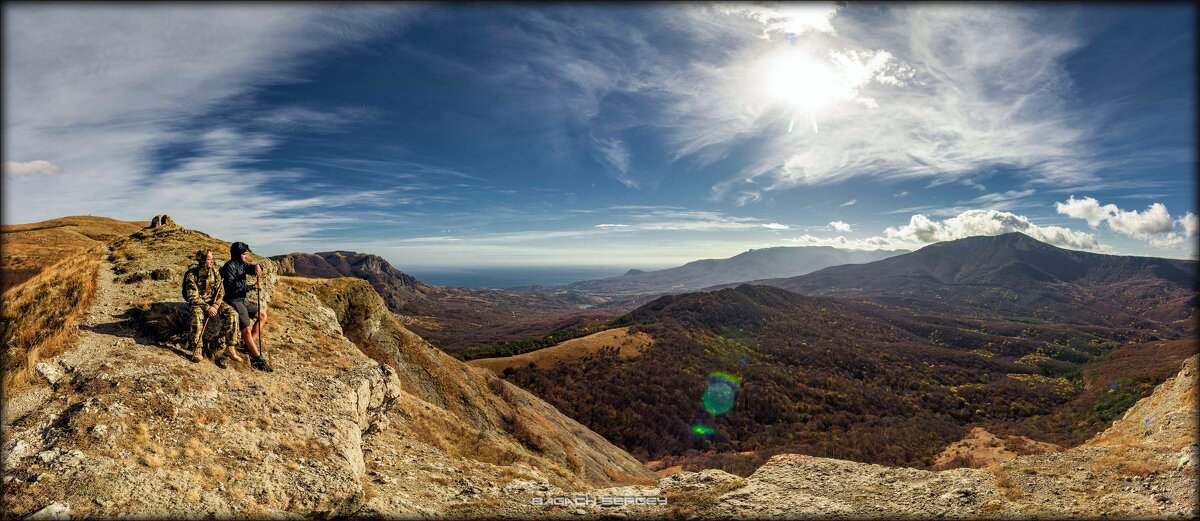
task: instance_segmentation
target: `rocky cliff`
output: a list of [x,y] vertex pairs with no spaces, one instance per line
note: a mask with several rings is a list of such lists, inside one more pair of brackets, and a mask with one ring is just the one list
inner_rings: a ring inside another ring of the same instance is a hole
[[[366,282],[353,279],[311,279],[278,275],[275,263],[260,258],[267,272],[263,303],[270,316],[264,343],[277,371],[262,374],[241,363],[223,369],[206,360],[193,365],[175,338],[162,332],[172,324],[169,310],[181,310],[180,278],[197,248],[212,248],[222,264],[229,244],[174,224],[149,228],[110,242],[77,267],[94,279],[94,296],[60,349],[23,349],[25,378],[6,387],[3,444],[5,516],[68,514],[73,517],[320,517],[362,515],[420,517],[507,494],[576,491],[602,486],[652,482],[653,475],[631,456],[524,391],[447,356],[404,328]],[[10,307],[5,298],[5,334],[40,323]],[[36,302],[39,296],[19,293],[56,287],[51,280],[14,289],[11,301]],[[72,263],[38,275],[47,279],[72,273]],[[146,319],[153,309],[168,316],[151,324]]]

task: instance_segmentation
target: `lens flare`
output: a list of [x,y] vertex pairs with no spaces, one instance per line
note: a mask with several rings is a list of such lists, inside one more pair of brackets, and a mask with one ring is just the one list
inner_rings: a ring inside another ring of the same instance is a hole
[[737,376],[721,372],[713,372],[708,375],[708,384],[702,396],[702,402],[706,411],[714,415],[724,414],[733,408],[741,379]]
[[712,428],[702,424],[696,424],[691,427],[694,435],[699,436],[711,436],[716,431]]

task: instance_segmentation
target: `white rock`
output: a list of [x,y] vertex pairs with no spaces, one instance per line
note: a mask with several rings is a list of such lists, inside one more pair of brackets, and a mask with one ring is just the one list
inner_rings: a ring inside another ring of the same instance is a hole
[[33,450],[33,446],[25,441],[23,440],[18,440],[10,447],[4,461],[4,468],[9,469],[15,467],[19,460],[32,454]]
[[47,506],[39,510],[33,514],[25,518],[27,520],[70,520],[70,505],[66,503],[52,502]]
[[48,380],[51,385],[56,384],[64,375],[63,371],[58,365],[45,362],[39,362],[35,367],[38,373]]
[[58,458],[59,454],[53,450],[47,450],[41,452],[37,454],[37,458],[44,464],[48,464],[52,462]]

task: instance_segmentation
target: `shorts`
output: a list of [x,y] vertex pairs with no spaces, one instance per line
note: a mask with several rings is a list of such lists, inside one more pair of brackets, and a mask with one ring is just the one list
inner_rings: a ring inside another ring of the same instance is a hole
[[240,329],[244,329],[252,326],[256,318],[259,311],[258,306],[243,299],[236,299],[227,303],[237,311]]

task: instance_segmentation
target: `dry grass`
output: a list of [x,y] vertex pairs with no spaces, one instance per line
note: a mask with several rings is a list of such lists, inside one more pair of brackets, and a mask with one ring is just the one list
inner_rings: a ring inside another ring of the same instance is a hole
[[9,394],[18,391],[32,382],[35,375],[34,368],[38,362],[61,354],[70,346],[78,323],[85,315],[96,295],[96,280],[101,248],[97,246],[86,250],[47,268],[33,278],[5,293],[0,314],[0,333],[4,346],[4,388]]
[[159,456],[151,453],[142,454],[139,458],[139,461],[146,466],[152,468],[157,468],[161,467],[164,463],[163,459]]
[[622,484],[632,484],[646,486],[654,486],[656,483],[656,479],[637,476],[604,466],[603,470],[606,476],[614,482]]
[[570,467],[570,469],[574,474],[579,475],[582,471],[584,467],[583,462],[581,461],[573,447],[567,446],[565,449],[567,462]]
[[1021,498],[1025,494],[1012,479],[1000,464],[992,462],[988,466],[988,468],[995,478],[996,484],[1002,495],[1008,500],[1013,501]]
[[518,466],[524,463],[519,461],[514,463],[514,466],[506,466],[502,468],[499,484],[503,486],[516,479],[523,479],[530,480],[535,479],[523,470],[522,466]]
[[1092,470],[1096,472],[1115,471],[1119,476],[1128,477],[1140,476],[1145,477],[1156,471],[1169,471],[1172,467],[1168,464],[1158,463],[1130,448],[1111,450],[1092,465]]
[[540,367],[551,367],[562,363],[581,359],[586,356],[596,353],[605,348],[617,348],[619,357],[626,359],[637,357],[646,349],[653,344],[653,339],[646,333],[630,333],[628,326],[603,331],[583,337],[565,341],[559,344],[532,352],[507,357],[485,358],[467,361],[468,365],[485,368],[498,375],[503,374],[504,369],[523,367],[533,363]]
[[715,506],[718,498],[722,495],[745,486],[749,483],[743,478],[736,479],[720,483],[711,487],[697,490],[674,492],[665,493],[670,510],[669,517],[673,519],[691,519],[704,516],[705,512]]
[[224,467],[215,464],[213,465],[209,465],[204,468],[204,475],[207,477],[217,481],[221,481],[225,478],[227,473]]
[[316,438],[311,435],[295,432],[290,439],[283,440],[278,447],[278,451],[286,455],[297,457],[301,457],[311,460],[318,460],[328,458],[332,453],[332,445],[326,443],[322,443]]
[[522,418],[518,412],[502,417],[504,430],[509,433],[522,445],[539,454],[545,452],[546,448],[545,440],[536,431],[536,427],[531,428],[528,424],[529,419]]
[[71,257],[102,242],[106,242],[114,238],[131,234],[148,225],[148,221],[129,222],[100,217],[75,216],[28,224],[0,226],[4,245],[0,273],[0,287],[5,291],[17,286],[65,258]]

